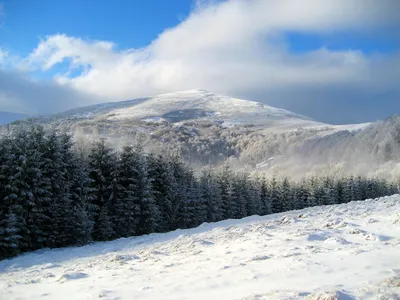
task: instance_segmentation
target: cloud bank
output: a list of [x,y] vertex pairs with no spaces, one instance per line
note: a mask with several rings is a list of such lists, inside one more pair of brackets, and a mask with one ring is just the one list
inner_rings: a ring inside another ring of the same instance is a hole
[[[298,53],[293,51],[286,37],[288,33],[310,34],[319,36],[334,37],[347,33],[369,36],[383,35],[387,38],[397,39],[400,26],[397,0],[287,0],[281,1],[259,0],[232,0],[220,2],[203,2],[197,6],[188,17],[176,27],[165,30],[146,48],[120,50],[111,41],[95,41],[59,34],[48,36],[41,40],[31,54],[20,62],[19,68],[37,72],[54,72],[59,64],[68,65],[68,71],[55,75],[52,83],[34,82],[14,73],[7,86],[1,82],[9,71],[0,72],[0,105],[5,106],[11,101],[19,105],[51,112],[95,101],[115,101],[179,90],[201,88],[215,92],[239,96],[294,110],[320,120],[335,123],[372,120],[394,113],[400,113],[400,88],[397,82],[400,77],[400,45],[399,52],[366,54],[358,49],[333,50],[325,47]],[[377,110],[383,100],[387,107]]]

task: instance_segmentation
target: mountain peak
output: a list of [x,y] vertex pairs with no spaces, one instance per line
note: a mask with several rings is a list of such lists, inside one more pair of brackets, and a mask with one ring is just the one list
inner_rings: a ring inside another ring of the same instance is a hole
[[164,121],[172,123],[197,120],[221,123],[228,125],[268,125],[272,123],[288,121],[291,124],[301,124],[305,126],[315,122],[304,116],[296,114],[286,110],[273,107],[257,102],[219,95],[203,89],[191,89],[169,93],[147,98],[134,100],[121,104],[116,103],[114,108],[110,107],[101,114],[101,118],[112,121],[125,120],[132,120],[150,122],[157,122]]
[[112,102],[100,104],[88,107],[78,108],[49,118],[61,120],[66,119],[101,121],[122,122],[161,122],[176,123],[190,121],[201,121],[222,124],[225,126],[238,125],[277,126],[285,128],[293,128],[317,125],[321,125],[307,117],[285,110],[266,105],[262,103],[216,94],[203,89],[192,89],[158,95],[153,97],[142,98],[119,102]]

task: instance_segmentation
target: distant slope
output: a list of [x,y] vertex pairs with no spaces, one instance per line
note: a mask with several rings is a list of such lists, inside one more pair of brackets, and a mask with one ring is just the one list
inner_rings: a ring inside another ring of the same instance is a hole
[[251,217],[240,220],[228,220],[213,224],[204,224],[197,228],[147,236],[125,238],[110,242],[96,243],[82,247],[38,251],[0,262],[0,287],[2,299],[122,299],[236,299],[240,300],[251,299],[397,299],[400,294],[400,195],[378,199],[331,206],[317,207],[262,217]]
[[299,126],[310,126],[320,124],[307,117],[284,110],[273,107],[257,102],[245,100],[214,94],[210,92],[202,90],[189,90],[159,95],[154,97],[136,99],[128,101],[107,103],[74,109],[51,117],[52,120],[94,120],[111,121],[115,122],[120,121],[140,121],[148,123],[166,122],[175,123],[193,121],[202,121],[217,122],[226,126],[233,125],[272,125],[283,122],[288,125]]
[[256,102],[219,95],[203,90],[190,90],[119,102],[112,102],[78,108],[54,115],[30,119],[46,126],[65,128],[78,136],[79,149],[87,155],[93,139],[99,136],[106,137],[115,148],[134,142],[139,136],[146,149],[159,153],[179,150],[184,159],[195,168],[207,165],[219,165],[228,161],[236,168],[260,171],[272,176],[282,174],[294,177],[303,176],[309,173],[335,173],[369,174],[374,175],[378,171],[388,177],[400,176],[400,135],[400,118],[394,117],[383,121],[372,123],[341,125],[334,125],[317,122],[305,116]]
[[29,117],[28,115],[24,114],[10,112],[0,111],[0,125],[4,125],[9,123]]

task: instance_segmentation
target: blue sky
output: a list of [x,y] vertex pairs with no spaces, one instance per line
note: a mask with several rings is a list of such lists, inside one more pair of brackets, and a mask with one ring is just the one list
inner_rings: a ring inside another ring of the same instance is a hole
[[[113,41],[120,49],[139,48],[147,46],[161,33],[167,28],[172,28],[188,17],[195,4],[194,0],[173,0],[169,1],[161,0],[117,0],[113,1],[105,0],[88,1],[76,0],[40,0],[36,1],[14,0],[3,0],[4,23],[0,31],[0,39],[3,48],[23,56],[29,54],[37,45],[40,39],[53,34],[62,33],[67,35],[99,40]],[[346,32],[333,33],[323,36],[316,34],[307,34],[293,31],[284,33],[292,51],[301,52],[317,49],[322,46],[337,50],[358,49],[366,53],[383,52],[393,52],[399,48],[398,39],[392,38],[382,31],[378,34],[362,36],[358,33]]]
[[[385,101],[396,106],[399,95],[396,78],[400,73],[400,19],[397,12],[397,0],[327,0],[323,2],[316,0],[289,0],[285,1],[255,0],[198,1],[186,0],[137,0],[125,1],[39,0],[35,1],[15,0],[0,0],[0,109],[33,113],[50,113],[78,106],[104,101],[116,101],[184,89],[199,88],[260,101],[300,112],[325,121],[340,123],[351,121],[351,112],[345,119],[324,113],[323,108],[337,103],[338,109],[347,105],[349,109],[365,104],[369,111],[364,115],[353,119],[359,121],[385,117],[389,112],[400,112],[388,104],[388,110],[375,115],[370,110],[379,105],[379,95],[391,95]],[[333,94],[340,95],[341,100],[334,100]]]
[[71,36],[77,36],[92,39],[113,41],[121,48],[136,48],[146,46],[166,28],[175,26],[187,17],[193,5],[192,0],[174,0],[170,1],[160,0],[117,0],[113,1],[107,0],[90,0],[86,1],[78,0],[39,0],[35,1],[15,0],[2,0],[5,17],[3,26],[0,31],[0,39],[4,47],[26,56],[37,46],[39,39],[54,34],[61,33]]

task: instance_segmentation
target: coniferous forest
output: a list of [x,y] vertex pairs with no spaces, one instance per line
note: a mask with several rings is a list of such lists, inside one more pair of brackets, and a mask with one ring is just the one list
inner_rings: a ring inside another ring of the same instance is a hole
[[103,138],[93,144],[88,156],[81,155],[75,149],[72,137],[64,132],[46,131],[40,126],[33,126],[27,129],[21,129],[2,138],[0,142],[0,260],[37,249],[85,245],[94,241],[104,241],[119,238],[195,227],[204,222],[214,222],[227,219],[237,219],[252,215],[265,215],[319,205],[343,203],[394,194],[398,192],[397,184],[381,179],[346,176],[342,178],[318,177],[307,178],[295,183],[286,178],[267,179],[262,176],[255,176],[242,172],[235,172],[227,165],[217,168],[205,168],[198,175],[174,153],[156,154],[146,153],[139,143],[125,146],[121,151],[114,151]]

